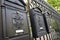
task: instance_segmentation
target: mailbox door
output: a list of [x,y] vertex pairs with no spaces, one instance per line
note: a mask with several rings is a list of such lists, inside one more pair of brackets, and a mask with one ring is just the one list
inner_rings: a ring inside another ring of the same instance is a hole
[[25,11],[25,13],[23,12],[11,10],[7,8],[6,9],[6,16],[7,28],[7,35],[10,36],[21,35],[29,33],[28,32],[28,28],[27,19],[27,15]]
[[[17,0],[9,0],[11,1],[7,0],[2,0],[3,3],[1,4],[3,5],[1,9],[2,9],[2,11],[1,15],[3,20],[2,19],[3,23],[2,21],[2,26],[3,34],[2,32],[3,40],[30,40],[31,39],[30,36],[29,28],[28,23],[27,17],[27,13],[25,9],[25,6]],[[18,3],[15,3],[16,2]],[[20,4],[20,5],[19,6],[19,4]]]
[[3,34],[5,35],[3,35],[5,39],[3,40],[21,40],[19,39],[24,40],[30,40],[30,36],[29,33],[30,35],[29,30],[28,24],[27,15],[26,11],[21,11],[13,10],[9,8],[3,7],[2,12],[3,16],[2,14],[3,18]]

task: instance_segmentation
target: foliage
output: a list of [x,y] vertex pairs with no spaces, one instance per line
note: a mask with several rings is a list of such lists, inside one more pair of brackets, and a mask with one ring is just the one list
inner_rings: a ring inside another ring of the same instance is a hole
[[58,28],[57,29],[57,24],[55,19],[52,18],[51,21],[51,25],[53,29],[55,29],[56,32]]
[[55,40],[59,40],[59,38],[54,38],[56,39],[52,39]]
[[47,0],[47,2],[59,12],[60,12],[60,0]]

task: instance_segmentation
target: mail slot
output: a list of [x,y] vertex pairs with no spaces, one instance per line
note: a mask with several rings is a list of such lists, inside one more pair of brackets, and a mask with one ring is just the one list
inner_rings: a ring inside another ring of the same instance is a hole
[[[2,0],[1,2],[3,3],[0,3],[1,6],[0,6],[0,23],[1,24],[0,27],[1,29],[0,29],[0,32],[1,34],[0,34],[1,36],[0,36],[0,40],[30,40],[30,32],[29,33],[28,16],[27,16],[27,12],[25,8],[25,5],[22,4],[21,2],[19,3],[19,1],[18,0],[16,1],[16,0],[10,0],[10,1],[9,0]],[[14,3],[14,2],[17,2],[17,3]],[[19,6],[18,4],[20,4]],[[18,2],[17,1],[18,1]],[[21,4],[20,3],[21,3]]]
[[42,12],[39,8],[34,8],[30,10],[30,13],[31,23],[33,35],[34,38],[40,37],[46,34],[47,33],[46,30],[44,20]]

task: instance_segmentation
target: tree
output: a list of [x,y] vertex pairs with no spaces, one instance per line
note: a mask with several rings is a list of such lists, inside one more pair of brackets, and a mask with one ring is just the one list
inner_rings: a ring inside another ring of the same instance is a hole
[[48,3],[53,7],[57,10],[55,11],[58,11],[60,14],[60,0],[46,0],[47,2]]

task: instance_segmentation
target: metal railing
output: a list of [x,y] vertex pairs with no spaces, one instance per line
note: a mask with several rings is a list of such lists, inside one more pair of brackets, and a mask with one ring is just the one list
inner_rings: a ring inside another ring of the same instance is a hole
[[[32,7],[31,8],[39,7],[40,9],[42,8],[43,10],[41,11],[45,12],[49,12],[49,16],[50,14],[51,16],[55,18],[53,19],[58,19],[55,21],[60,20],[60,15],[57,11],[44,1],[42,0],[32,0],[32,2],[28,5]],[[54,40],[52,39],[57,38],[57,35],[54,29],[52,29],[52,32],[46,35],[42,36],[40,38],[36,38],[33,40]],[[37,6],[37,4],[38,4],[38,5]],[[47,10],[46,11],[46,9],[47,9]],[[59,23],[58,22],[58,24],[59,24]],[[41,6],[41,7],[40,7],[40,6]]]

